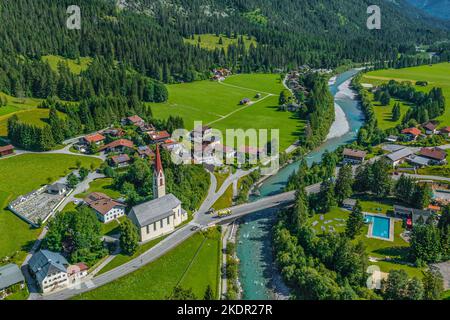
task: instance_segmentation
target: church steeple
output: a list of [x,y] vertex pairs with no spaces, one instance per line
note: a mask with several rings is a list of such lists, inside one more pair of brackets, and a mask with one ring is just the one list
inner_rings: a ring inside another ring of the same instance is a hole
[[155,167],[153,177],[153,194],[155,199],[160,198],[166,195],[165,184],[165,178],[162,165],[159,148],[159,144],[156,147],[156,152]]

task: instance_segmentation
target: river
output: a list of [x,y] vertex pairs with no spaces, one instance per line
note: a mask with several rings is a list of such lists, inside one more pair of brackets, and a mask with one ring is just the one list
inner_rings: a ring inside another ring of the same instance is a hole
[[[243,299],[251,300],[287,299],[290,291],[284,284],[274,264],[271,235],[271,230],[275,220],[275,213],[270,210],[264,210],[248,216],[242,219],[239,229],[237,241],[237,255],[240,260],[239,276],[243,293]],[[360,128],[364,121],[364,116],[359,107],[359,103],[355,99],[355,94],[349,87],[351,79],[359,71],[355,69],[341,74],[329,81],[330,90],[335,99],[336,119],[331,128],[326,141],[318,148],[308,154],[307,161],[309,165],[320,161],[322,155],[326,150],[333,151],[342,145],[354,141]],[[259,188],[260,196],[257,198],[273,195],[282,191],[286,184],[289,177],[298,167],[299,163],[294,162],[281,170],[275,175],[266,180]]]

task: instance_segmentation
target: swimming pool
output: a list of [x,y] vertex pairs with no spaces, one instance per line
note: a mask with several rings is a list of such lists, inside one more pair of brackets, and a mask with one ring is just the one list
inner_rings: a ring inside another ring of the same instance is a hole
[[385,239],[389,240],[390,238],[390,222],[391,224],[390,218],[378,216],[370,215],[366,215],[365,217],[367,222],[372,224],[371,232],[371,236]]

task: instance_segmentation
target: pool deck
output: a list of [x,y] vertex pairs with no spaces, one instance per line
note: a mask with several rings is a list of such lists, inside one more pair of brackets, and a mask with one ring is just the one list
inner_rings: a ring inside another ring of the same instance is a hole
[[373,227],[373,223],[369,223],[367,237],[380,240],[389,241],[393,242],[394,241],[394,237],[395,219],[386,215],[377,213],[363,212],[365,218],[367,216],[366,215],[382,217],[383,218],[389,219],[389,238],[385,238],[372,235]]

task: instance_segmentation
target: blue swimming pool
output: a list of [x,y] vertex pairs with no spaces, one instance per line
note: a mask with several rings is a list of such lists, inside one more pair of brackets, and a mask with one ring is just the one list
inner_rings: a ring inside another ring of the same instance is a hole
[[377,216],[370,215],[366,215],[366,221],[373,224],[371,236],[376,237],[387,239],[390,239],[390,218]]

